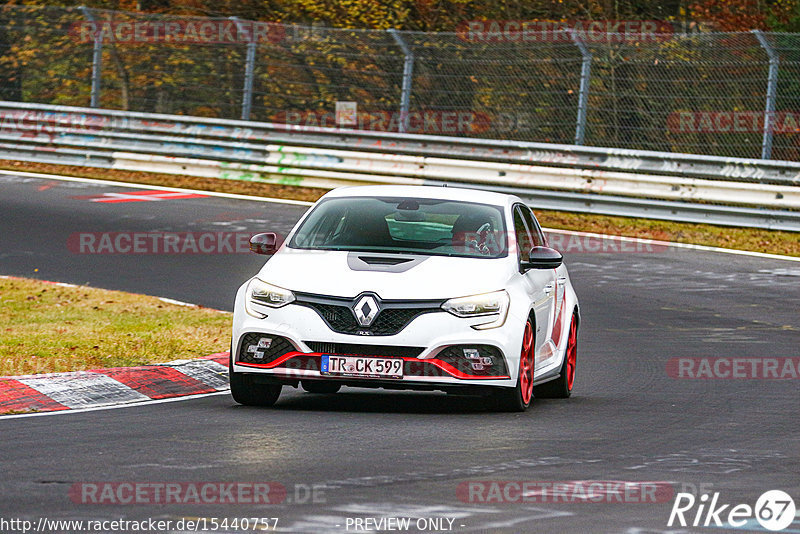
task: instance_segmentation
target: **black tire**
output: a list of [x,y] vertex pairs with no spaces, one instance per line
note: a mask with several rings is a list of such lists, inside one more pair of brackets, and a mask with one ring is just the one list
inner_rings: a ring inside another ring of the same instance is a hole
[[254,383],[254,376],[242,373],[233,372],[233,367],[232,350],[229,366],[229,382],[232,397],[237,403],[248,406],[273,406],[279,397],[282,389],[282,385],[262,384]]
[[520,370],[518,374],[517,385],[513,388],[506,388],[498,389],[493,396],[496,410],[503,412],[525,412],[533,401],[533,390],[532,386],[533,372],[534,329],[532,321],[528,318],[523,336],[520,359]]
[[534,396],[540,398],[569,398],[573,389],[577,358],[577,316],[573,314],[570,325],[570,331],[568,339],[568,345],[564,360],[557,379],[550,381],[538,386],[534,387]]
[[334,382],[316,381],[311,381],[303,380],[301,382],[301,386],[306,392],[320,394],[336,394],[340,389],[342,385]]
[[496,392],[494,396],[495,411],[502,412],[525,412],[531,403],[526,405],[521,398],[519,384],[514,388],[504,388]]

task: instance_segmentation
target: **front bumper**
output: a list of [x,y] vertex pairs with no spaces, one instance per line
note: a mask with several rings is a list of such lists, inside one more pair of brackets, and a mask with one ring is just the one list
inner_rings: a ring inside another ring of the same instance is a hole
[[[235,308],[233,327],[233,372],[258,374],[262,379],[280,383],[296,384],[300,380],[326,380],[359,387],[380,387],[390,389],[449,389],[496,387],[512,387],[516,385],[521,328],[510,315],[502,327],[486,330],[474,330],[471,325],[485,323],[486,317],[470,319],[459,318],[443,311],[425,313],[415,318],[396,334],[380,336],[346,334],[334,332],[316,311],[307,307],[293,304],[270,310],[266,318],[258,319],[244,312],[243,294],[240,290]],[[322,356],[327,354],[388,358],[402,358],[403,378],[365,378],[353,376],[332,376],[320,372]],[[261,350],[260,361],[252,356],[261,339],[262,345],[275,343],[275,351]],[[482,368],[478,357],[491,357],[493,364]],[[466,347],[472,359],[465,357],[463,362],[455,359]],[[473,365],[477,358],[479,363],[476,370]]]

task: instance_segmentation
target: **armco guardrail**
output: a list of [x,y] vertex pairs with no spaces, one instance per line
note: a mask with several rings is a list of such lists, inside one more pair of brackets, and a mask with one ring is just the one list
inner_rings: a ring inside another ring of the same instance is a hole
[[361,183],[460,184],[464,186],[512,191],[530,200],[536,207],[800,231],[800,193],[800,163],[543,144],[293,126],[289,125],[7,102],[0,102],[0,158],[133,170],[322,187]]

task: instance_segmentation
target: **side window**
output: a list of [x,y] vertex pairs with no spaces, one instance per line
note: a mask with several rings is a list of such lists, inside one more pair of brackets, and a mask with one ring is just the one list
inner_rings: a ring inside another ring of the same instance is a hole
[[529,230],[528,224],[525,220],[524,211],[521,206],[516,206],[514,210],[514,227],[517,244],[517,252],[518,258],[523,258],[522,254],[527,254],[533,246],[534,240]]
[[530,230],[533,237],[533,246],[547,246],[547,240],[538,222],[530,209],[526,206],[521,208],[526,222]]

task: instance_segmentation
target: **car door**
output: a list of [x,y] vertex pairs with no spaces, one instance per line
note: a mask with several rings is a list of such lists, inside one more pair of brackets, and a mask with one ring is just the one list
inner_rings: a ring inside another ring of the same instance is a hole
[[[556,286],[555,297],[555,315],[552,329],[551,336],[559,351],[563,351],[568,341],[564,329],[568,329],[571,316],[566,307],[566,290],[569,279],[566,265],[563,262],[559,267],[555,269],[555,278]],[[537,244],[544,246],[550,246],[535,216],[530,209],[526,207],[524,213],[527,214],[534,230],[534,239],[537,239]]]
[[534,269],[522,270],[521,261],[526,258],[532,247],[536,245],[539,238],[535,234],[535,229],[526,219],[531,218],[524,213],[528,208],[520,204],[514,207],[513,220],[517,246],[517,254],[521,274],[524,280],[525,287],[532,303],[536,320],[535,345],[535,369],[541,366],[543,361],[551,357],[555,347],[551,339],[552,325],[556,305],[556,282],[554,269]]

